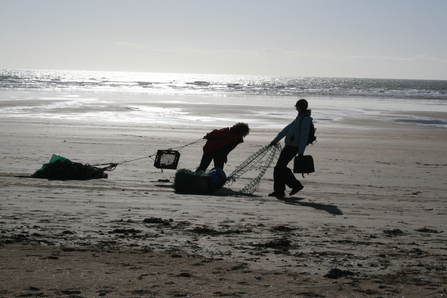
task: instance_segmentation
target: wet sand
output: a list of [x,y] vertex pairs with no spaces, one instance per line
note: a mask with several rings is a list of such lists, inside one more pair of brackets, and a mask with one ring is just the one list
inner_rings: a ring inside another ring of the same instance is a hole
[[[238,193],[258,173],[248,173],[233,184],[210,194],[178,194],[172,187],[175,170],[161,170],[154,167],[152,156],[160,149],[179,147],[201,138],[209,129],[192,128],[145,127],[132,125],[44,120],[1,119],[0,138],[0,297],[346,297],[442,297],[447,294],[446,253],[447,183],[445,179],[447,138],[446,130],[421,127],[413,124],[345,118],[333,126],[317,126],[317,143],[305,152],[314,156],[317,171],[301,180],[305,188],[296,195],[282,199],[267,197],[272,190],[272,168],[267,171],[258,190],[252,196]],[[116,169],[108,173],[108,178],[83,181],[66,181],[26,178],[48,161],[53,153],[81,163],[120,163]],[[224,171],[228,174],[252,154],[269,143],[277,130],[254,130],[230,155]],[[183,148],[178,168],[195,169],[200,162],[202,142]]]

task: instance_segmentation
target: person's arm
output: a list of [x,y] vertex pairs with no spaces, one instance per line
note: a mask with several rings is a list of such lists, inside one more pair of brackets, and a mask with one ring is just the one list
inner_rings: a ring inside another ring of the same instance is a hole
[[277,143],[284,137],[285,137],[292,126],[294,122],[294,121],[288,125],[281,131],[278,134],[272,141],[271,143],[272,145]]

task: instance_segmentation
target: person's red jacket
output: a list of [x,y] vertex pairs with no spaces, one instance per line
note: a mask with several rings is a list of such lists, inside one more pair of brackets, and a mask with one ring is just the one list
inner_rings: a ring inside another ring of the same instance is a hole
[[203,152],[206,153],[218,150],[232,143],[234,143],[235,146],[243,141],[242,137],[238,136],[236,132],[233,131],[229,128],[222,128],[224,129],[214,130],[206,135],[205,138],[207,141],[203,148]]

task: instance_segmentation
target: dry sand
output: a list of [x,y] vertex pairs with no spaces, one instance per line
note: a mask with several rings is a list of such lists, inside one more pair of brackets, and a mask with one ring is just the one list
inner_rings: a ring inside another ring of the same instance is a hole
[[[210,195],[177,194],[172,187],[175,171],[155,169],[152,158],[133,160],[155,154],[157,150],[178,147],[197,140],[208,131],[198,129],[128,126],[109,124],[71,123],[54,120],[42,121],[0,119],[0,297],[444,297],[447,293],[447,235],[446,130],[420,127],[415,125],[380,121],[348,119],[330,126],[317,126],[318,142],[305,152],[314,156],[317,171],[301,180],[305,188],[295,196],[282,199],[267,197],[272,188],[272,169],[268,170],[258,190],[252,196],[238,193],[257,173],[249,173],[237,182]],[[91,164],[114,162],[120,163],[108,178],[84,181],[62,181],[17,177],[30,175],[48,161],[54,152],[74,161]],[[277,131],[253,130],[242,145],[230,154],[225,170],[227,174],[252,154],[269,143]],[[201,157],[201,143],[182,148],[179,168],[195,169]]]

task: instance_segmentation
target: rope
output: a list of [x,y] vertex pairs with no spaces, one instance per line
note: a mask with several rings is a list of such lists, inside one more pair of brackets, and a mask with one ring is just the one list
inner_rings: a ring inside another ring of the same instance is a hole
[[269,145],[262,148],[253,154],[249,157],[234,170],[227,178],[226,184],[230,185],[247,172],[251,170],[259,170],[259,173],[257,177],[243,188],[240,192],[246,194],[251,194],[255,192],[259,186],[262,178],[265,174],[267,170],[271,165],[281,150],[281,145],[278,143],[274,145]]
[[177,149],[175,150],[179,151],[184,148],[188,146],[196,144],[206,140],[207,139],[201,138],[197,140],[185,145],[179,147],[169,148],[169,150]]
[[[106,163],[93,165],[93,166],[97,166],[108,165],[107,167],[103,168],[102,169],[106,171],[112,171],[120,164],[122,164],[136,161],[147,158],[152,158],[153,160],[153,156],[156,156],[156,154],[152,154],[152,155],[142,157],[130,160],[119,162],[121,163]],[[182,146],[171,148],[167,149],[170,150],[175,150],[179,151],[184,148],[191,145],[204,141],[205,139],[202,138]]]

